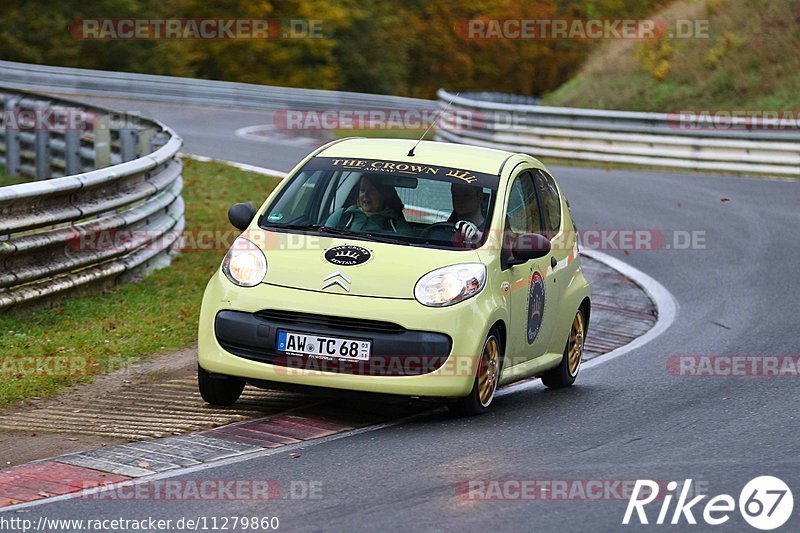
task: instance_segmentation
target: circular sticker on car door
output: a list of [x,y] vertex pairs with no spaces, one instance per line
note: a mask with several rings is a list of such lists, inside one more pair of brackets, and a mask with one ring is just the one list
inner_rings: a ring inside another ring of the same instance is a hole
[[545,300],[545,286],[543,276],[538,272],[534,272],[531,278],[528,315],[527,338],[529,344],[534,342],[538,335],[541,327]]

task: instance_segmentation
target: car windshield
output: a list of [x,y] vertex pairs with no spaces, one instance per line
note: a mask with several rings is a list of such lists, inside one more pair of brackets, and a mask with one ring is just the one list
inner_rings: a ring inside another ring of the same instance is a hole
[[329,234],[346,235],[353,238],[409,245],[453,249],[471,249],[480,246],[486,238],[499,180],[498,176],[449,167],[369,159],[342,159],[317,157],[308,162],[289,182],[259,221],[261,228]]

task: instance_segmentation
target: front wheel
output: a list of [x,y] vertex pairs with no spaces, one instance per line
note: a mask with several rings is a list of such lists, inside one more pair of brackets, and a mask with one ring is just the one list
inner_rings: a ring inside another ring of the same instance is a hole
[[451,412],[458,416],[471,416],[486,413],[494,397],[499,377],[502,358],[502,349],[497,333],[493,330],[488,336],[484,344],[476,375],[471,392],[468,396],[459,399],[448,406]]
[[561,362],[558,366],[540,376],[544,385],[550,388],[562,388],[570,386],[574,383],[580,369],[585,339],[586,329],[584,312],[579,308],[574,317],[567,342]]
[[205,402],[217,406],[229,406],[235,403],[239,398],[245,386],[245,381],[233,378],[212,376],[209,372],[198,366],[198,385],[201,396]]

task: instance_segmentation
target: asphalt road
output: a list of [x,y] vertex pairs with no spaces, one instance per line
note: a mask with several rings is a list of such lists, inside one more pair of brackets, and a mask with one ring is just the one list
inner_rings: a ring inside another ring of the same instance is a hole
[[[604,249],[660,281],[676,298],[680,310],[672,327],[648,345],[581,373],[575,387],[554,393],[535,383],[501,396],[490,414],[472,419],[450,419],[440,412],[398,425],[242,461],[178,475],[172,479],[275,479],[288,486],[292,480],[320,482],[322,498],[268,501],[55,501],[28,509],[23,516],[103,518],[277,516],[283,530],[373,531],[378,530],[619,531],[628,501],[623,499],[588,501],[580,499],[506,501],[471,499],[458,494],[459,483],[469,480],[562,480],[574,487],[579,480],[694,480],[707,495],[730,494],[737,500],[744,485],[755,476],[780,476],[800,498],[798,383],[797,377],[676,377],[667,371],[668,358],[679,355],[798,355],[796,306],[800,289],[796,278],[800,256],[796,228],[800,227],[800,184],[794,182],[666,173],[559,167],[552,169],[571,202],[574,217],[581,228],[660,230],[671,243],[673,231],[702,231],[706,241],[701,249],[633,251],[628,255]],[[136,103],[155,111],[187,140],[183,151],[287,170],[309,150],[307,146],[239,140],[232,132],[243,126],[270,122],[267,114]],[[719,530],[754,531],[736,510]],[[707,530],[701,514],[708,497],[692,509],[699,526],[688,526],[684,518],[676,529]],[[799,530],[800,502],[796,502],[793,517],[780,531]],[[647,506],[650,523],[656,519],[662,500]],[[678,496],[672,499],[668,521]],[[656,531],[670,526],[648,526]]]

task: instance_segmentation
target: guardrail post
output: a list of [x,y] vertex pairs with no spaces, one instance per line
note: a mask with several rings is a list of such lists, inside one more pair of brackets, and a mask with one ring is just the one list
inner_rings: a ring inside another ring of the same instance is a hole
[[137,152],[137,156],[140,157],[147,155],[153,152],[153,140],[155,132],[152,128],[147,128],[142,130],[138,132]]
[[120,154],[122,162],[125,162],[133,160],[137,158],[138,141],[137,137],[139,132],[133,127],[127,126],[119,129]]
[[95,169],[105,168],[111,165],[111,146],[110,123],[108,115],[98,115],[95,121],[93,135],[94,145],[93,149],[95,154]]
[[152,151],[158,150],[162,147],[167,143],[169,139],[168,135],[163,132],[157,132],[153,137],[151,143],[151,147]]
[[[17,120],[8,120],[6,125],[5,134],[5,146],[6,174],[10,176],[15,176],[19,174],[20,160],[19,127],[15,127],[15,123],[19,120],[17,116]],[[16,105],[20,99],[12,97],[6,100],[4,108],[7,116],[11,116],[16,113]]]
[[80,155],[80,142],[81,132],[75,129],[67,129],[64,133],[65,147],[64,151],[65,165],[65,175],[71,175],[80,173],[82,169]]
[[49,128],[49,124],[40,117],[46,116],[46,112],[50,104],[43,102],[37,102],[35,106],[36,112],[36,116],[34,128],[34,139],[35,161],[34,161],[36,180],[45,180],[51,178],[51,164],[50,166],[51,154],[49,144],[50,133]]

